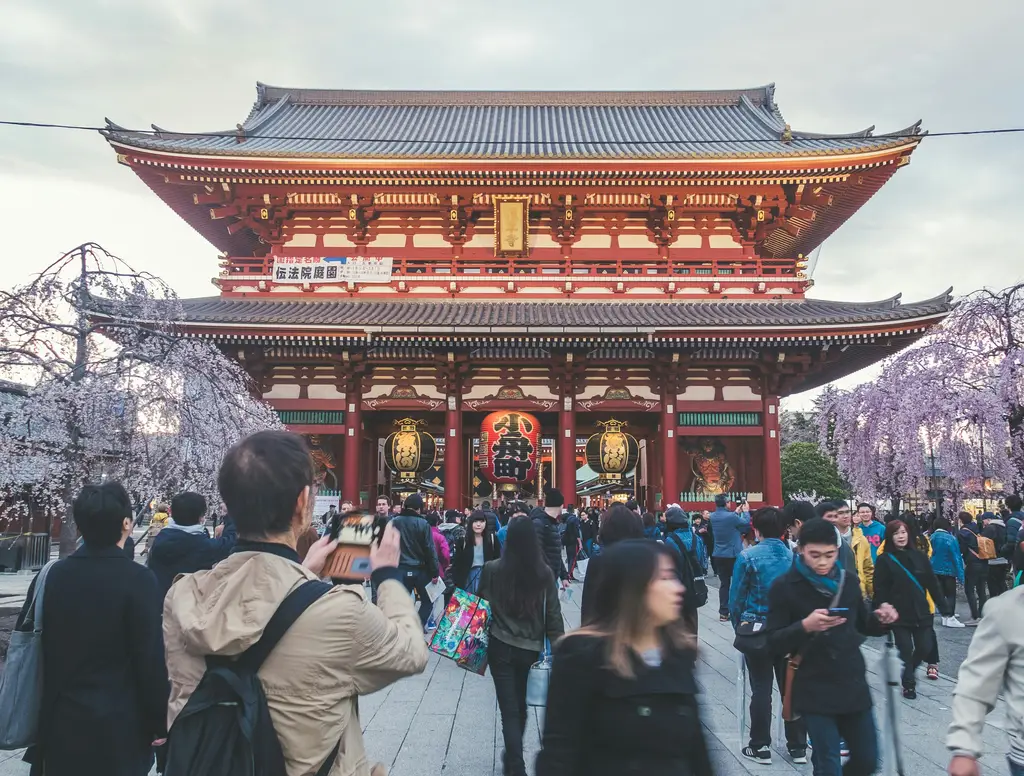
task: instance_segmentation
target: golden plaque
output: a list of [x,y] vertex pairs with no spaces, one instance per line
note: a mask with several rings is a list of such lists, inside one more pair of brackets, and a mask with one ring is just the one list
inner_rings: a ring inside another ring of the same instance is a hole
[[526,196],[515,196],[511,197],[494,197],[495,238],[495,255],[499,257],[523,257],[528,255],[529,213],[530,198]]

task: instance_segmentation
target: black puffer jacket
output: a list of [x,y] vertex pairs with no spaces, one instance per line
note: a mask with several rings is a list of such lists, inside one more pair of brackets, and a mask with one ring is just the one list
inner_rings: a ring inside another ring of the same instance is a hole
[[530,518],[534,524],[544,557],[556,578],[560,580],[568,579],[568,573],[561,555],[561,542],[559,537],[555,519],[548,515],[542,507],[535,507],[530,514]]

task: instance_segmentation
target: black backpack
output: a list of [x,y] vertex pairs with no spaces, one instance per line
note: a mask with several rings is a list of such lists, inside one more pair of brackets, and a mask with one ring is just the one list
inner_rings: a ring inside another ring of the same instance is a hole
[[[308,607],[331,589],[331,585],[311,579],[291,592],[279,606],[256,643],[235,659],[219,656],[206,656],[207,668],[199,684],[176,719],[169,733],[165,776],[285,776],[285,761],[257,672],[264,661],[287,631]],[[337,744],[318,772],[318,776],[327,776],[340,748]]]
[[[675,533],[671,533],[666,537],[675,545],[679,552],[680,561],[677,565],[680,575],[680,579],[686,589],[685,595],[685,605],[687,609],[696,609],[704,606],[708,599],[708,589],[704,575],[699,571],[700,567],[692,553]],[[702,540],[694,534],[694,542]]]

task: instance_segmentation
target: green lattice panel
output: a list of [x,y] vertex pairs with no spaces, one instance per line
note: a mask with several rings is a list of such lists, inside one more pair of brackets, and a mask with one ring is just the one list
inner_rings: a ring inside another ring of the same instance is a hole
[[277,413],[282,423],[289,425],[345,425],[345,411],[341,410],[278,410]]
[[705,426],[709,427],[736,426],[761,426],[761,413],[757,412],[680,412],[678,425],[696,427]]

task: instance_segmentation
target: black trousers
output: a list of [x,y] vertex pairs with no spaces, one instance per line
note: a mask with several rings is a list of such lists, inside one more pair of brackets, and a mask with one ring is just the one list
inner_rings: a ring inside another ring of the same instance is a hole
[[898,624],[892,627],[895,643],[904,666],[902,676],[902,686],[907,689],[916,688],[916,671],[920,664],[927,659],[931,651],[935,637],[931,623],[911,626]]
[[[751,689],[750,708],[750,733],[749,746],[755,750],[771,746],[772,708],[772,694],[773,680],[778,683],[780,694],[784,691],[788,658],[784,656],[752,656],[746,655],[745,659]],[[788,750],[807,750],[807,728],[801,717],[793,722],[784,723]]]
[[996,565],[990,564],[988,568],[987,580],[989,597],[993,598],[998,596],[1007,591],[1007,575],[1009,568],[1009,564],[1000,564]]
[[421,624],[425,627],[429,619],[433,606],[425,587],[431,582],[431,578],[427,572],[417,569],[411,569],[399,567],[404,573],[403,580],[406,588],[411,592],[415,590],[420,600],[419,609]]
[[719,557],[715,559],[716,567],[716,571],[720,581],[719,594],[719,611],[720,615],[729,615],[729,600],[732,577],[736,559],[734,558]]
[[936,575],[943,595],[943,600],[936,603],[942,616],[947,617],[955,616],[956,610],[956,603],[957,581],[956,576],[940,575]]
[[523,753],[523,740],[527,719],[528,708],[526,702],[527,681],[531,666],[539,659],[539,652],[514,647],[492,637],[488,647],[488,663],[496,694],[502,723],[502,730],[505,750],[504,761],[505,776],[527,776]]
[[968,562],[965,569],[965,590],[972,619],[980,619],[984,605],[988,598],[987,580],[988,570],[987,564]]

